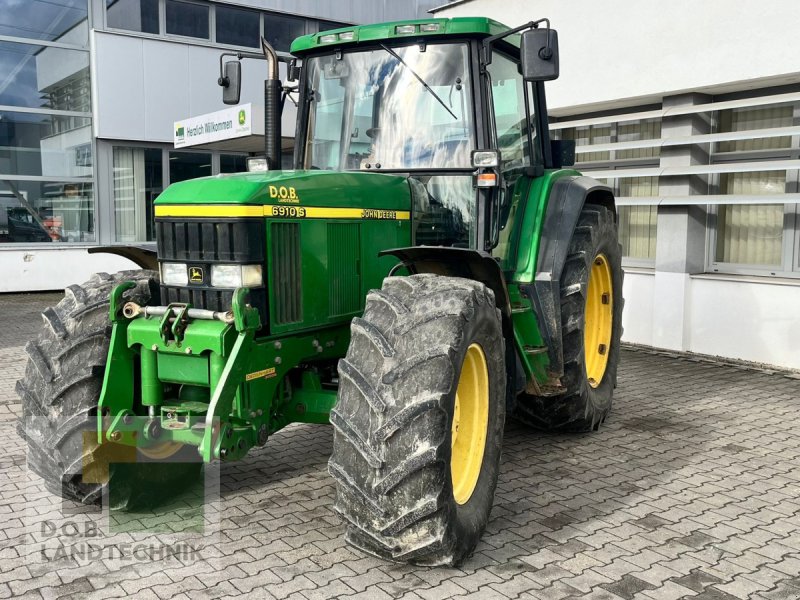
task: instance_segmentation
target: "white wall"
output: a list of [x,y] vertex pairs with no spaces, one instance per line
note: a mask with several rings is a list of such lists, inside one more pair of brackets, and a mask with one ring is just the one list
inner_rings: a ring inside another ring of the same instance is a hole
[[688,298],[689,311],[688,320],[689,344],[688,350],[699,353],[730,357],[800,370],[800,320],[797,309],[800,305],[800,285],[793,283],[770,282],[759,279],[733,278],[728,280],[710,276],[694,276],[691,281],[691,289]]
[[88,254],[85,248],[74,248],[57,247],[53,248],[30,250],[4,248],[0,254],[0,292],[54,290],[62,289],[71,284],[81,283],[89,279],[93,273],[100,272],[113,273],[122,270],[139,268],[129,260],[109,254]]
[[549,106],[555,114],[571,112],[565,108],[577,105],[585,112],[593,105],[598,108],[632,104],[628,99],[638,98],[637,105],[647,98],[658,100],[665,94],[729,87],[741,89],[740,82],[749,81],[748,87],[764,87],[753,79],[771,83],[796,82],[800,71],[800,19],[797,0],[771,0],[764,2],[749,0],[618,0],[612,2],[592,0],[473,0],[435,12],[437,17],[488,16],[512,27],[547,16],[559,35],[561,76],[558,80],[547,84]]
[[623,341],[643,345],[652,345],[653,335],[653,308],[655,278],[653,271],[639,270],[626,270],[624,275],[623,288],[623,295],[625,302],[623,313]]
[[[800,283],[793,281],[732,276],[683,274],[635,270],[625,272],[623,292],[626,301],[623,316],[623,341],[642,345],[736,359],[800,370],[800,320],[794,307],[800,306]],[[679,318],[671,318],[677,310]]]

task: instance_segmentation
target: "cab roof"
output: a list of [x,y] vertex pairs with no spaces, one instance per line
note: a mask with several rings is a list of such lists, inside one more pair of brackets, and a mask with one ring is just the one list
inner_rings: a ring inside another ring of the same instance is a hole
[[[486,37],[507,31],[509,27],[491,19],[483,17],[457,17],[455,18],[428,18],[344,27],[299,37],[291,43],[290,53],[300,56],[313,51],[334,47],[346,47],[385,41],[396,41],[404,39],[433,39],[442,36],[467,36]],[[519,46],[519,36],[513,35],[505,39],[515,46]],[[340,36],[346,34],[344,39]]]

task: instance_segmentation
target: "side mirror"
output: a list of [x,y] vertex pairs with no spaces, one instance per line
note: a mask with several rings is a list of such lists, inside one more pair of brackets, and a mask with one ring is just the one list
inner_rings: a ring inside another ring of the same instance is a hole
[[520,50],[521,60],[521,69],[524,80],[533,82],[554,80],[558,78],[559,72],[558,36],[555,30],[548,28],[539,28],[526,30],[522,35]]
[[289,63],[287,70],[287,81],[294,82],[298,80],[300,76],[301,71],[301,67],[297,63],[297,59],[293,58]]
[[223,103],[230,105],[235,105],[239,103],[241,90],[241,63],[237,60],[232,60],[225,63],[224,68],[224,76],[220,78],[218,82],[223,88]]

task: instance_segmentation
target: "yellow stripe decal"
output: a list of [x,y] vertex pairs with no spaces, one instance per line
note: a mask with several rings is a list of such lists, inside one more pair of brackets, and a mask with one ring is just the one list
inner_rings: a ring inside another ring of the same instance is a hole
[[244,206],[200,205],[157,205],[155,208],[155,217],[258,217],[263,216],[263,206]]
[[295,205],[236,206],[226,205],[159,205],[155,207],[155,217],[220,217],[224,218],[249,217],[336,219],[400,220],[410,220],[410,211],[403,211],[387,209],[327,207],[307,207]]

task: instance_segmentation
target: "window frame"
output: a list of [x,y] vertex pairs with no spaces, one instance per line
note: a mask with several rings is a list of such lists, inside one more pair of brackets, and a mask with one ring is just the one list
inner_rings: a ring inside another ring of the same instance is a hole
[[[708,205],[707,209],[705,269],[707,273],[800,279],[800,208],[797,203],[786,202],[781,199],[782,194],[776,194],[776,204],[783,204],[783,223],[781,249],[781,264],[777,266],[725,262],[716,260],[716,254],[719,231],[719,205]],[[709,155],[709,164],[722,164],[738,162],[800,159],[800,136],[788,136],[790,140],[789,147],[771,149],[718,152],[719,142],[712,144]],[[800,170],[790,169],[785,172],[783,194],[800,191]],[[709,194],[721,194],[721,174],[709,175]],[[714,133],[721,133],[720,126],[723,111],[712,112],[712,126]],[[800,102],[793,102],[792,125],[800,124]],[[758,108],[769,108],[783,103],[760,105]]]

